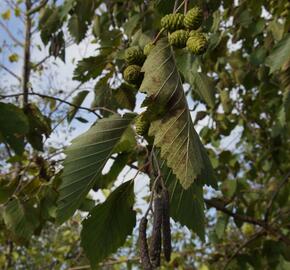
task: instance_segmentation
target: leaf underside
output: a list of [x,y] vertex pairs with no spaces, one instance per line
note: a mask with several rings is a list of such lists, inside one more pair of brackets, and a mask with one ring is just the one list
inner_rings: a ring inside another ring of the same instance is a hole
[[103,168],[110,157],[114,153],[114,148],[118,143],[127,129],[131,122],[131,116],[127,115],[122,118],[120,115],[114,115],[108,118],[105,118],[99,121],[86,132],[82,135],[75,139],[65,152],[67,156],[64,162],[64,171],[62,177],[62,182],[59,188],[59,194],[57,214],[57,220],[61,223],[68,219],[75,211],[78,208],[82,201],[101,175]]
[[200,141],[199,137],[194,128],[181,81],[172,50],[166,39],[161,39],[149,55],[142,68],[144,75],[144,79],[140,88],[141,91],[147,93],[148,97],[147,100],[148,110],[154,114],[154,119],[151,123],[149,135],[154,136],[154,144],[161,148],[161,158],[166,160],[167,166],[171,168],[184,189],[188,189],[193,182],[198,178],[200,183],[216,186],[213,171],[209,159],[203,146]]

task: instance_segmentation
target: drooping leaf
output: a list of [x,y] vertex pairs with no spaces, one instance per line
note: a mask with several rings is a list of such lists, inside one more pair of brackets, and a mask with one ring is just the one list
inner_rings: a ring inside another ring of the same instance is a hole
[[62,19],[64,19],[69,13],[73,8],[75,6],[76,2],[76,0],[65,0],[63,4],[60,9],[60,14]]
[[[112,97],[112,90],[110,86],[108,81],[111,77],[113,73],[108,73],[108,74],[100,79],[96,84],[94,90],[94,95],[95,93],[94,99],[91,106],[93,108],[98,107],[102,107],[113,110],[115,109],[114,103]],[[105,116],[111,114],[110,112],[106,110],[100,109],[100,113]]]
[[87,23],[79,18],[75,13],[74,15],[70,17],[70,19],[68,23],[68,28],[69,32],[76,42],[78,44],[85,38],[88,27]]
[[100,75],[105,67],[107,63],[107,59],[106,56],[102,55],[97,55],[99,56],[94,56],[82,59],[82,60],[78,62],[76,69],[74,71],[74,75],[73,79],[78,81],[85,82],[91,79],[94,79]]
[[203,192],[202,185],[197,183],[193,183],[187,190],[183,189],[183,188],[176,177],[172,172],[172,170],[168,168],[165,161],[159,160],[161,170],[163,179],[165,184],[168,189],[170,196],[170,215],[175,221],[188,228],[194,231],[199,237],[203,242],[205,238],[205,220],[204,211]]
[[59,57],[64,63],[65,61],[65,43],[63,31],[61,31],[57,34],[52,36],[49,49],[49,54],[55,57],[55,58]]
[[19,198],[14,197],[6,204],[3,213],[3,218],[5,223],[7,227],[15,236],[21,240],[28,241],[36,228],[38,226],[37,211],[36,209],[27,203],[25,204],[18,199]]
[[192,86],[194,92],[196,92],[201,99],[211,108],[214,108],[215,104],[215,87],[213,82],[211,78],[204,74],[197,71],[196,62],[194,62],[194,58],[191,53],[186,52],[182,51],[175,53],[177,62],[177,66],[187,82]]
[[280,40],[274,48],[271,54],[267,57],[266,62],[266,63],[270,68],[270,73],[274,72],[274,71],[278,70],[289,60],[290,56],[290,34],[288,34],[281,40]]
[[53,8],[49,7],[47,7],[42,11],[39,22],[39,28],[41,32],[40,34],[42,41],[46,46],[52,36],[57,30],[61,28],[62,24],[62,22],[59,9],[54,7]]
[[124,168],[128,162],[129,158],[129,154],[125,153],[121,153],[115,158],[113,163],[108,173],[105,174],[100,176],[98,182],[94,187],[94,190],[107,188],[115,181],[116,181],[119,175]]
[[[152,114],[152,119],[149,134],[154,137],[154,144],[161,148],[161,157],[166,160],[167,166],[171,168],[179,180],[183,188],[187,189],[197,178],[202,179],[203,183],[209,184],[215,186],[215,182],[210,162],[205,150],[194,128],[178,71],[175,62],[172,50],[166,40],[163,39],[158,42],[149,55],[143,66],[142,71],[145,72],[143,81],[140,90],[147,93],[147,101],[148,109]],[[200,178],[201,174],[204,177]]]
[[134,110],[136,101],[136,89],[133,87],[127,84],[123,84],[114,91],[113,92],[114,99],[115,99],[119,107],[120,108],[124,109],[128,109],[132,111]]
[[124,30],[127,36],[131,37],[137,27],[140,20],[140,14],[136,14],[134,15],[128,19],[128,20],[124,25]]
[[206,103],[210,108],[214,108],[215,104],[215,88],[213,83],[211,79],[206,75],[202,73],[196,72],[191,71],[191,77],[190,81],[189,81],[194,88],[193,89]]
[[0,179],[0,204],[2,204],[6,202],[10,197],[12,195],[18,184],[18,183],[17,179],[10,180],[6,179]]
[[129,181],[120,186],[109,196],[105,202],[95,207],[91,212],[88,218],[83,223],[83,229],[81,233],[81,244],[84,249],[86,254],[90,261],[92,268],[95,269],[98,263],[117,250],[125,241],[127,236],[131,234],[136,222],[136,213],[133,209],[134,200],[133,183]]
[[34,149],[41,151],[43,151],[43,136],[47,137],[50,135],[51,131],[51,119],[42,114],[38,107],[35,104],[31,103],[24,108],[24,111],[29,121],[29,131],[26,137],[27,137],[28,142],[32,145]]
[[60,223],[71,217],[89,191],[97,181],[100,174],[107,161],[113,153],[113,149],[129,126],[133,116],[125,115],[123,118],[117,115],[113,115],[113,116],[100,120],[85,133],[75,139],[65,152],[67,156],[64,162],[64,171],[62,177],[62,183],[58,189],[60,194],[58,202],[57,218]]
[[0,140],[8,143],[18,154],[22,152],[24,148],[24,135],[28,134],[29,128],[29,124],[28,120],[26,116],[21,109],[16,106],[12,104],[0,103]]
[[69,124],[73,119],[77,113],[79,109],[78,110],[79,105],[80,107],[88,94],[90,92],[86,90],[80,92],[73,98],[72,103],[73,104],[78,107],[71,107],[67,117],[68,119]]

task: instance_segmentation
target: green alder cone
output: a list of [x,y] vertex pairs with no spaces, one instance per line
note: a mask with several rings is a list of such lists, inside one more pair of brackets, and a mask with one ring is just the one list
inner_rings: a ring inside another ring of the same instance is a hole
[[151,43],[146,44],[143,50],[144,55],[147,56],[148,56],[150,52],[155,46],[154,44],[150,42]]
[[149,122],[148,118],[145,113],[142,113],[136,117],[135,122],[136,133],[141,136],[143,136],[147,134],[150,126],[150,122]]
[[141,71],[141,67],[137,65],[130,65],[124,70],[123,74],[124,80],[128,82],[129,83],[134,84],[138,84],[140,81],[142,77]]
[[188,50],[197,55],[201,55],[202,54],[206,51],[208,44],[207,40],[204,34],[199,32],[191,31],[189,35],[190,35],[189,39],[187,41],[186,46],[188,49]]
[[178,48],[182,48],[186,47],[186,43],[189,37],[189,32],[185,30],[177,30],[169,35],[168,40],[170,44],[171,45]]
[[190,9],[186,14],[184,18],[184,26],[189,29],[195,30],[199,28],[201,25],[203,19],[203,15],[202,11],[199,7],[195,7],[191,9]]
[[130,65],[134,64],[138,65],[142,65],[145,60],[145,57],[143,53],[143,50],[137,46],[133,46],[135,47],[130,47],[126,49],[125,54],[125,61]]
[[174,14],[168,14],[164,16],[161,20],[161,27],[166,29],[170,32],[172,32],[176,30],[181,29],[185,26],[183,25],[184,15],[179,13],[178,13]]

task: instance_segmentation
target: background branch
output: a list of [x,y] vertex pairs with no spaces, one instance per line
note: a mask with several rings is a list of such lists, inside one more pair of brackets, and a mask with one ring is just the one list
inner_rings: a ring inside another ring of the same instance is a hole
[[15,78],[20,82],[21,82],[21,78],[16,74],[8,68],[2,64],[0,62],[0,68],[2,68],[3,69]]
[[282,241],[288,245],[290,245],[290,239],[279,231],[279,230],[273,227],[268,223],[262,220],[259,220],[252,217],[235,213],[228,209],[224,206],[223,202],[217,199],[204,199],[205,202],[208,206],[213,207],[222,212],[232,217],[237,220],[245,222],[262,227],[263,228],[270,234],[278,238]]

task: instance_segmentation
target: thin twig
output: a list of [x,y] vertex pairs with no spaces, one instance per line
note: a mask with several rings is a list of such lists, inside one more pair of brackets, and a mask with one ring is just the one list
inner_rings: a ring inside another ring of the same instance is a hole
[[14,42],[18,45],[22,47],[24,47],[24,44],[19,41],[12,33],[8,27],[1,21],[0,20],[0,25],[3,29]]
[[[65,100],[59,98],[34,92],[29,92],[28,95],[32,95],[41,97],[42,98],[46,98],[58,101],[61,103],[63,103],[75,108],[88,111],[94,114],[99,118],[101,118],[103,117],[94,111],[96,110],[106,110],[110,112],[114,112],[104,107],[96,107],[92,109],[86,107],[80,106],[78,106],[72,103]],[[23,94],[24,93],[20,93],[18,94],[4,95],[0,95],[0,99],[8,98],[13,97],[22,96]]]
[[20,82],[21,82],[21,78],[16,74],[8,68],[4,66],[4,65],[0,63],[0,68],[2,68],[3,69],[15,78]]
[[[25,19],[25,41],[24,46],[23,69],[22,82],[23,102],[23,107],[27,106],[28,101],[29,85],[31,69],[30,61],[31,47],[31,34],[32,20],[29,14],[26,14]],[[30,10],[32,6],[31,0],[26,0],[25,4],[26,8],[26,12]]]
[[185,3],[185,0],[184,0],[176,10],[176,13],[182,8]]
[[39,11],[47,4],[49,0],[43,0],[39,5],[34,8],[31,8],[29,11],[28,9],[27,15],[30,16]]
[[154,39],[152,43],[153,44],[155,45],[158,40],[163,32],[164,32],[165,28],[162,28],[158,33]]
[[176,13],[176,11],[178,4],[179,0],[175,0],[173,11],[173,13]]
[[188,9],[189,0],[185,0],[184,9],[184,15],[187,13]]

